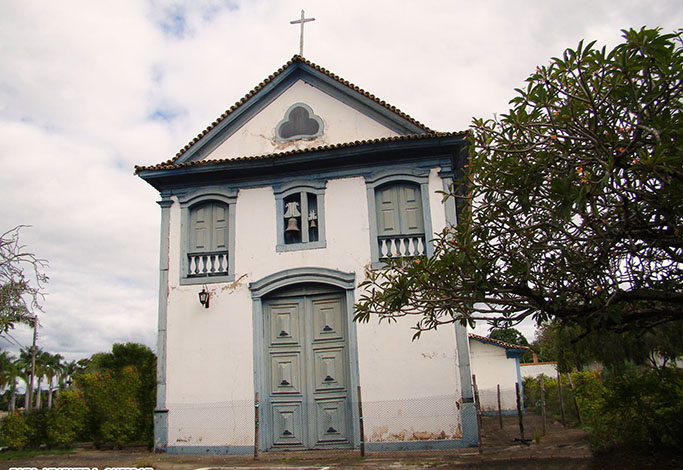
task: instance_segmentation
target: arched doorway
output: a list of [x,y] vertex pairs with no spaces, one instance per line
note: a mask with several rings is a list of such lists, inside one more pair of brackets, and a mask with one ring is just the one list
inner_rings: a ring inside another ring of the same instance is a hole
[[258,305],[255,309],[255,353],[257,369],[255,374],[256,390],[260,391],[261,440],[260,447],[266,449],[306,449],[352,447],[354,442],[354,412],[352,391],[355,391],[357,368],[352,368],[351,343],[352,329],[349,288],[353,286],[352,275],[341,273],[345,278],[343,287],[337,282],[330,284],[320,277],[312,280],[310,270],[301,270],[296,277],[289,270],[287,279],[270,283],[270,289],[258,282],[251,285],[254,300]]

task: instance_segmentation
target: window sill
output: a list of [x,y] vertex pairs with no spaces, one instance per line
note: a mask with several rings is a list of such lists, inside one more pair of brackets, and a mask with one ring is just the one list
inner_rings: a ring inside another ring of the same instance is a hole
[[226,275],[204,276],[182,277],[180,279],[180,285],[194,285],[211,284],[223,282],[232,282],[235,278],[235,274],[228,274]]
[[276,245],[276,252],[282,252],[299,251],[313,249],[317,249],[326,248],[326,241],[318,241],[316,242],[301,243],[289,244],[280,244]]

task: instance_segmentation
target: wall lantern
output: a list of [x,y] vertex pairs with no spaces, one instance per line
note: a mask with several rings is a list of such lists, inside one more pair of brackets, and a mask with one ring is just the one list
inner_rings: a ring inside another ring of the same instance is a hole
[[205,308],[209,308],[209,299],[210,295],[205,286],[202,289],[202,291],[198,293],[200,304],[202,304]]

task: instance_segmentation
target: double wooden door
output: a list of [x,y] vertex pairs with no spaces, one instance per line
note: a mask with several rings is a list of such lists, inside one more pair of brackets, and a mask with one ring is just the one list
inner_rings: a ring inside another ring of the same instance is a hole
[[264,305],[264,332],[267,372],[266,387],[268,395],[264,411],[269,415],[265,416],[267,448],[288,449],[299,449],[345,447],[350,445],[351,415],[348,386],[349,382],[349,362],[346,320],[346,310],[343,293],[322,293],[282,296],[266,301]]

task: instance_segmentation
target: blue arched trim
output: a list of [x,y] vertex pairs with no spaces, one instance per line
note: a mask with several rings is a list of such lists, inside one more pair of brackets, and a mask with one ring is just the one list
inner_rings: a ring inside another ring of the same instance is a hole
[[277,289],[291,285],[310,282],[322,283],[338,287],[345,290],[353,290],[355,287],[355,274],[325,268],[311,267],[303,267],[281,271],[267,276],[248,285],[252,293],[252,298],[256,299],[260,298]]

